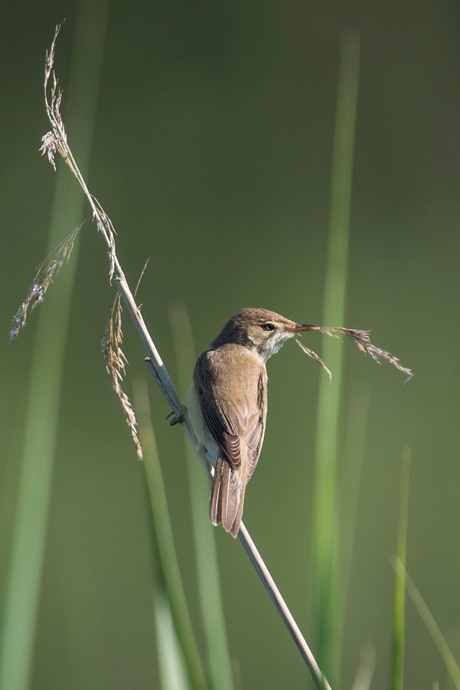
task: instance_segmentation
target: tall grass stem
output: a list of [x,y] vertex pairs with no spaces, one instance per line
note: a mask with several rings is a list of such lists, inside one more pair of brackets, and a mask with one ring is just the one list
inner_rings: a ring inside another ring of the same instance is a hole
[[[337,674],[338,614],[340,608],[337,581],[338,511],[337,473],[339,440],[339,428],[342,373],[342,350],[339,343],[332,338],[325,338],[323,346],[323,358],[335,373],[332,386],[326,376],[321,379],[318,402],[314,510],[314,562],[313,585],[314,617],[316,621],[320,663],[327,675],[334,680]],[[327,324],[340,324],[344,321],[348,258],[350,213],[354,142],[359,74],[359,39],[355,33],[348,33],[343,36],[340,55],[340,66],[333,155],[330,219],[323,321]]]
[[[340,668],[343,650],[343,640],[345,625],[355,538],[358,512],[358,508],[364,459],[367,426],[369,414],[370,400],[369,392],[365,389],[354,390],[351,395],[346,417],[346,429],[343,456],[344,461],[341,470],[343,499],[340,506],[341,537],[338,556],[340,564],[340,577],[338,585],[340,602],[338,626],[337,661],[337,668]],[[363,652],[362,662],[367,669],[366,664],[373,654],[368,649],[369,654]]]
[[452,681],[455,690],[460,690],[460,667],[453,654],[449,646],[445,637],[416,585],[408,574],[402,563],[397,558],[394,565],[398,577],[404,580],[407,592],[426,627],[446,667],[448,673]]
[[404,690],[404,660],[405,638],[405,608],[406,586],[405,576],[406,568],[407,544],[408,516],[409,486],[409,477],[411,453],[410,449],[405,449],[403,453],[401,470],[400,491],[400,504],[397,549],[397,558],[402,567],[400,576],[396,577],[393,631],[393,651],[392,658],[393,664],[391,686],[392,690]]

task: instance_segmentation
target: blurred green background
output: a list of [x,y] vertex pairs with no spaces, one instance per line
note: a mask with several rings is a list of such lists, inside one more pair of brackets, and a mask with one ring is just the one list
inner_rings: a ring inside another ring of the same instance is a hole
[[[401,456],[405,447],[412,448],[407,567],[454,651],[460,659],[459,408],[459,303],[460,5],[452,0],[403,0],[399,3],[339,2],[111,2],[104,34],[106,4],[54,1],[3,6],[0,25],[1,115],[2,126],[0,259],[3,282],[1,306],[0,471],[0,579],[6,581],[20,472],[32,357],[39,314],[35,312],[18,341],[6,342],[11,321],[46,251],[56,175],[37,150],[48,127],[42,100],[43,59],[56,23],[67,17],[56,53],[70,143],[78,160],[82,123],[65,110],[76,34],[84,55],[87,41],[99,43],[103,51],[88,182],[117,227],[119,256],[133,285],[147,257],[152,257],[139,293],[144,315],[173,378],[177,376],[169,313],[178,303],[187,305],[198,352],[204,349],[230,315],[243,306],[264,306],[301,321],[322,323],[332,156],[341,35],[350,27],[361,35],[361,64],[354,167],[346,321],[343,325],[371,329],[374,342],[399,356],[417,374],[408,386],[390,366],[379,367],[346,342],[341,437],[344,444],[353,400],[370,400],[339,687],[350,688],[363,647],[371,642],[378,658],[372,688],[389,687],[394,581],[391,559],[396,549]],[[99,349],[114,292],[108,287],[105,247],[89,223],[82,232],[68,334],[32,676],[32,690],[145,690],[159,687],[152,595],[152,547],[142,465],[138,463]],[[314,442],[320,369],[290,343],[270,364],[269,419],[262,459],[247,494],[245,521],[308,639],[315,629],[310,589]],[[216,529],[229,645],[238,688],[310,688],[308,673],[238,542]],[[189,497],[181,430],[164,422],[169,409],[145,370],[143,348],[125,319],[125,351],[130,361],[127,389],[138,376],[149,380],[153,417],[179,560],[199,644],[203,634],[197,602]],[[417,613],[409,604],[406,634],[406,688],[449,687],[445,668]],[[307,344],[321,350],[321,338],[312,335]],[[82,85],[92,77],[90,69],[77,75]],[[59,292],[61,274],[51,289]]]

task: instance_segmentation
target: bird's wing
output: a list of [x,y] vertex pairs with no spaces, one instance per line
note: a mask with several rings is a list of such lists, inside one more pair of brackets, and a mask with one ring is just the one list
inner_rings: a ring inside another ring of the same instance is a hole
[[[210,432],[233,471],[241,470],[246,482],[252,474],[259,457],[264,435],[266,414],[266,384],[264,371],[256,371],[252,381],[245,381],[245,386],[248,390],[248,395],[232,395],[230,390],[225,398],[215,395],[216,381],[216,373],[213,364],[213,351],[209,351],[202,354],[198,360],[194,372],[194,381],[197,388],[202,414],[206,424]],[[241,467],[242,459],[246,467]],[[245,451],[241,452],[244,444]]]

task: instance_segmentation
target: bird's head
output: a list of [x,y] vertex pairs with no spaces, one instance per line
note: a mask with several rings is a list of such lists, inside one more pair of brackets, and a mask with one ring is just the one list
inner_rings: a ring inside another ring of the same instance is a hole
[[210,346],[214,348],[227,343],[233,343],[242,345],[258,353],[265,361],[278,352],[287,340],[293,337],[296,333],[308,331],[317,330],[317,327],[309,324],[299,324],[272,311],[261,308],[245,308],[228,320],[221,332]]

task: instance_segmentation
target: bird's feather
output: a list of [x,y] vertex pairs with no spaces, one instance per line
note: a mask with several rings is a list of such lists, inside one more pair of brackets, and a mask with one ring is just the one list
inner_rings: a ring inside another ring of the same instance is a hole
[[[267,378],[264,364],[258,356],[240,345],[225,345],[205,352],[198,359],[194,373],[194,379],[203,419],[209,432],[219,448],[219,457],[216,463],[214,480],[210,503],[211,519],[214,524],[223,524],[224,528],[235,536],[238,532],[242,513],[246,485],[254,470],[259,457],[264,437],[267,407]],[[244,362],[244,379],[235,367],[237,361],[241,368],[242,358]],[[235,357],[235,348],[238,348],[238,357]]]

